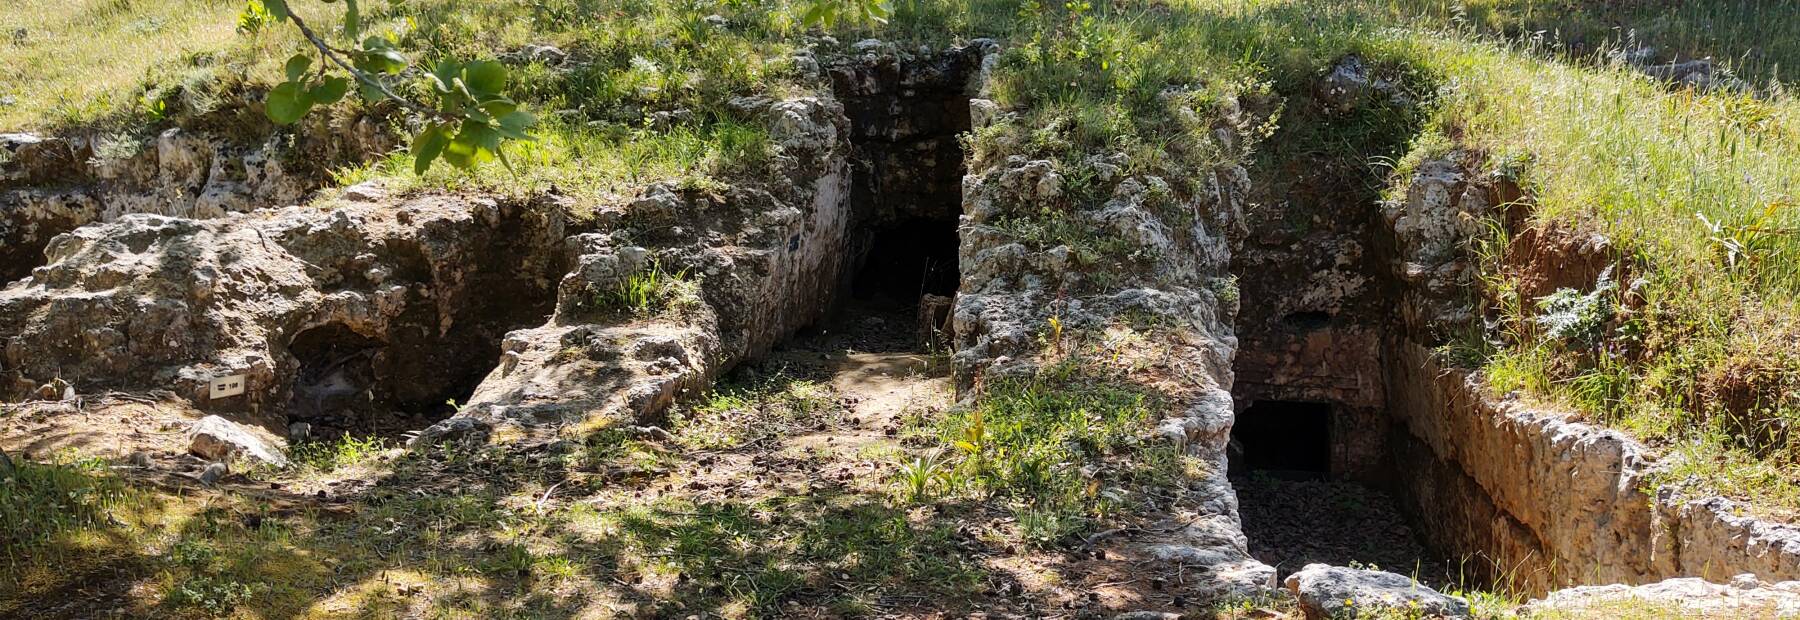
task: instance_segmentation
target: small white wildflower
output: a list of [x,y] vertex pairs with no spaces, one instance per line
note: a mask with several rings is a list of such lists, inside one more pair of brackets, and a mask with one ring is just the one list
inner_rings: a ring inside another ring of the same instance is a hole
[[633,56],[630,62],[631,68],[635,71],[653,74],[657,74],[661,72],[660,68],[655,62],[641,56]]

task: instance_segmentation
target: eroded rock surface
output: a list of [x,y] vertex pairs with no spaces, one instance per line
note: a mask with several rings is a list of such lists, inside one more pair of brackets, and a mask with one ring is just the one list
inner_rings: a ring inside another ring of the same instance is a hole
[[1542,599],[1532,601],[1524,609],[1527,613],[1549,617],[1640,617],[1729,618],[1788,618],[1800,615],[1800,581],[1764,582],[1747,573],[1733,578],[1726,584],[1710,582],[1700,578],[1678,578],[1637,586],[1618,584],[1576,587],[1553,592]]
[[1307,618],[1313,620],[1400,616],[1404,617],[1453,618],[1467,618],[1471,609],[1463,598],[1445,595],[1402,575],[1381,571],[1338,567],[1322,564],[1311,564],[1286,578],[1284,585],[1298,600]]
[[[1178,503],[1155,528],[1160,534],[1133,541],[1158,569],[1186,569],[1188,590],[1204,600],[1248,598],[1273,591],[1275,570],[1249,556],[1238,519],[1236,498],[1225,478],[1225,450],[1233,418],[1230,363],[1237,343],[1231,326],[1238,302],[1229,274],[1230,235],[1236,234],[1249,179],[1243,169],[1232,166],[1202,171],[1182,190],[1157,175],[1124,175],[1123,158],[1095,156],[1082,164],[1093,172],[1103,200],[1087,205],[1066,195],[1067,176],[1060,163],[1014,156],[973,170],[964,180],[964,221],[960,231],[962,280],[953,311],[956,370],[961,387],[1037,370],[1048,338],[1063,329],[1105,333],[1153,366],[1132,378],[1176,400],[1150,436],[1180,446],[1206,464],[1206,473],[1189,483],[1192,501]],[[1008,222],[1060,209],[1082,229],[1113,241],[1116,254],[1104,254],[1080,238],[1052,244],[1018,237]],[[1109,288],[1098,278],[1123,275],[1127,286]]]
[[148,213],[189,218],[213,218],[263,207],[296,203],[327,180],[332,165],[363,161],[399,144],[384,122],[371,116],[351,119],[311,118],[291,132],[279,132],[255,139],[217,134],[204,129],[168,128],[153,136],[0,134],[0,282],[16,281],[44,262],[41,253],[52,237],[92,222],[110,222],[130,213]]
[[250,429],[215,415],[208,415],[197,422],[189,429],[189,452],[215,462],[228,462],[240,460],[283,467],[289,462],[279,449],[272,447]]
[[[1476,305],[1462,287],[1474,268],[1464,247],[1479,232],[1462,223],[1497,214],[1514,188],[1495,176],[1473,172],[1465,153],[1419,165],[1403,204],[1389,204],[1386,211],[1400,250],[1401,302],[1407,333],[1387,339],[1383,354],[1391,413],[1407,430],[1391,448],[1400,467],[1411,473],[1400,487],[1426,540],[1446,555],[1479,558],[1519,586],[1540,592],[1575,583],[1641,583],[1693,574],[1716,579],[1743,572],[1778,581],[1800,578],[1800,528],[1743,515],[1735,503],[1721,498],[1691,498],[1670,487],[1652,496],[1648,491],[1659,455],[1623,433],[1574,420],[1571,416],[1491,393],[1482,377],[1448,367],[1433,351],[1438,337],[1471,320]],[[1557,286],[1588,290],[1612,262],[1605,239],[1545,227],[1528,229],[1508,250],[1508,264],[1521,273],[1556,272],[1522,280],[1537,291]]]
[[[775,158],[781,177],[764,187],[735,187],[720,194],[682,191],[668,185],[653,185],[628,205],[599,214],[602,230],[570,237],[565,243],[573,268],[559,282],[555,315],[548,324],[507,334],[499,363],[459,413],[457,424],[494,425],[504,423],[543,428],[583,421],[618,419],[631,421],[658,416],[683,390],[699,387],[739,361],[761,353],[797,329],[817,320],[831,307],[848,260],[843,252],[849,233],[849,174],[843,112],[834,101],[809,98],[785,101],[742,102],[743,111],[768,123],[778,146]],[[691,294],[665,301],[670,306],[643,318],[623,320],[602,301],[628,279],[652,272],[691,283]],[[421,436],[430,438],[442,429],[434,427]]]
[[[234,413],[279,429],[287,423],[263,414],[309,406],[335,411],[365,404],[396,408],[436,406],[487,371],[505,330],[542,321],[550,307],[553,280],[562,270],[563,209],[552,201],[525,203],[477,197],[424,196],[392,202],[348,202],[331,208],[293,207],[205,220],[134,214],[57,237],[47,252],[51,262],[0,292],[0,373],[7,398],[19,398],[51,378],[63,378],[82,391],[167,389],[215,411]],[[245,394],[211,399],[210,379],[243,374]]]

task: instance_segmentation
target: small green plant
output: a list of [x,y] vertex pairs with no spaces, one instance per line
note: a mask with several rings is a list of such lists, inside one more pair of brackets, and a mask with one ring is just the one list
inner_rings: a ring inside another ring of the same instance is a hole
[[223,576],[203,574],[183,579],[169,590],[165,599],[167,604],[179,608],[195,609],[213,617],[227,616],[242,605],[250,601],[258,590],[252,586]]
[[961,451],[972,464],[977,473],[984,470],[984,459],[988,442],[988,437],[984,410],[978,409],[970,413],[967,423],[962,427],[961,436],[953,443],[954,447]]
[[1588,346],[1596,345],[1604,336],[1604,328],[1613,315],[1612,294],[1614,290],[1610,268],[1602,273],[1594,290],[1585,294],[1570,288],[1560,289],[1540,300],[1539,304],[1542,314],[1535,319],[1545,330],[1545,336],[1551,340]]
[[917,502],[929,497],[934,487],[945,484],[950,468],[942,452],[938,450],[933,450],[900,465],[898,475],[905,491],[908,501]]
[[620,282],[613,292],[615,302],[635,313],[642,313],[648,310],[655,298],[662,277],[662,273],[659,266],[653,265],[651,269],[635,273]]
[[1078,511],[1065,506],[1047,506],[1043,507],[1027,507],[1017,511],[1016,516],[1021,538],[1028,542],[1041,547],[1048,547],[1059,543],[1084,529],[1088,523],[1087,519]]
[[809,26],[831,28],[841,22],[885,24],[893,14],[892,0],[808,0],[802,18],[803,22]]
[[237,31],[242,34],[253,35],[260,33],[274,20],[263,0],[248,0],[237,18]]
[[386,439],[376,436],[355,437],[347,432],[335,439],[322,441],[311,441],[298,444],[291,452],[292,461],[300,466],[326,473],[363,463],[378,457],[391,447]]
[[691,287],[684,271],[673,274],[664,271],[659,261],[652,261],[648,268],[640,270],[622,279],[611,290],[604,290],[595,296],[595,304],[602,309],[611,309],[639,316],[646,315],[670,305],[679,305],[684,296],[697,295],[697,290],[683,290]]

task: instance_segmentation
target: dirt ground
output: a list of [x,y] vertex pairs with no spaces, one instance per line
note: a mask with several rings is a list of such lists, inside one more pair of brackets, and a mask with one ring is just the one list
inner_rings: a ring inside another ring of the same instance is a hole
[[[202,414],[171,399],[119,394],[9,408],[0,418],[0,447],[29,461],[87,459],[85,488],[129,488],[90,527],[94,540],[51,540],[38,557],[10,558],[10,594],[0,592],[0,614],[50,618],[129,617],[656,617],[1105,618],[1122,611],[1148,610],[1272,618],[1288,613],[1273,607],[1208,608],[1189,588],[1192,576],[1133,555],[1134,543],[1178,527],[1177,521],[1125,515],[1101,525],[1102,535],[1047,544],[1026,541],[1015,510],[995,500],[905,498],[898,470],[942,448],[931,426],[955,404],[945,356],[919,351],[912,315],[897,309],[859,308],[726,377],[714,393],[685,400],[653,431],[606,432],[557,445],[432,454],[406,452],[393,441],[325,443],[294,451],[295,468],[236,471],[214,487],[198,481],[205,462],[185,452],[185,428]],[[1180,498],[1171,497],[1151,515],[1179,515]]]

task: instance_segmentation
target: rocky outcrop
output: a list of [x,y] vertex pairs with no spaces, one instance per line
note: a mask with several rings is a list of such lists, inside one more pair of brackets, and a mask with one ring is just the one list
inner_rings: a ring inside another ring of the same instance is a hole
[[331,166],[363,161],[400,144],[385,123],[375,118],[331,119],[318,115],[294,130],[251,139],[199,129],[169,128],[151,138],[124,134],[43,136],[27,134],[0,134],[0,283],[22,278],[42,262],[42,251],[52,237],[91,222],[110,222],[130,213],[148,213],[187,218],[213,218],[269,206],[294,204],[328,180]]
[[[563,207],[551,199],[523,202],[476,197],[423,196],[409,199],[347,202],[327,208],[294,207],[202,220],[136,213],[60,236],[48,248],[49,264],[0,292],[0,375],[7,398],[18,398],[52,378],[66,379],[80,391],[168,389],[211,410],[234,413],[278,430],[287,426],[276,412],[307,406],[333,410],[365,404],[392,408],[435,407],[469,385],[490,367],[501,333],[541,321],[550,308],[552,282],[562,270]],[[211,379],[242,374],[242,395],[212,398]]]
[[[776,181],[761,187],[739,186],[719,194],[681,191],[671,185],[653,185],[630,203],[600,213],[600,231],[571,236],[566,243],[573,267],[559,284],[555,314],[547,324],[507,334],[499,362],[455,417],[429,429],[420,436],[427,442],[453,426],[512,424],[521,428],[551,429],[578,421],[593,424],[654,418],[685,390],[700,387],[741,360],[760,354],[794,331],[819,319],[831,308],[848,264],[845,251],[850,235],[849,164],[842,108],[828,99],[806,98],[786,101],[739,102],[740,111],[769,124],[776,146]],[[658,313],[624,317],[595,303],[629,279],[655,272],[674,287]]]
[[1332,112],[1345,113],[1368,105],[1378,99],[1387,104],[1406,106],[1412,104],[1411,98],[1404,91],[1399,82],[1382,75],[1363,58],[1359,55],[1351,54],[1338,60],[1316,86],[1316,98]]
[[1726,619],[1751,618],[1788,618],[1800,615],[1800,581],[1787,581],[1771,584],[1744,573],[1724,584],[1709,582],[1699,578],[1677,578],[1633,587],[1622,584],[1576,587],[1553,592],[1542,599],[1532,601],[1522,609],[1528,617],[1668,617]]
[[1383,204],[1383,216],[1396,246],[1394,270],[1406,292],[1400,296],[1401,325],[1410,333],[1429,340],[1465,329],[1479,320],[1476,311],[1476,268],[1468,259],[1469,243],[1483,233],[1483,224],[1517,193],[1514,185],[1502,175],[1478,173],[1474,153],[1454,152],[1442,157],[1424,160],[1412,172],[1406,183],[1404,197]]
[[[905,217],[954,217],[953,213],[920,212],[941,204],[956,205],[953,194],[961,157],[954,135],[967,127],[967,112],[933,107],[917,115],[900,112],[958,99],[993,44],[978,42],[942,52],[906,53],[877,44],[862,45],[863,55],[831,63],[823,73],[833,84],[837,98],[806,97],[782,101],[750,96],[733,100],[730,107],[747,120],[768,125],[775,146],[772,178],[765,184],[737,186],[717,194],[682,191],[670,185],[652,185],[631,203],[601,212],[599,230],[568,239],[574,269],[560,283],[556,316],[547,324],[507,335],[500,363],[457,416],[481,424],[511,423],[542,428],[577,421],[654,419],[683,391],[700,387],[740,361],[760,355],[798,329],[818,321],[837,304],[861,255],[866,254],[870,227]],[[654,270],[692,283],[692,298],[656,315],[618,322],[591,307],[590,301],[629,278]]]
[[1298,601],[1308,620],[1347,619],[1362,617],[1386,617],[1467,618],[1470,612],[1469,604],[1460,597],[1444,595],[1405,576],[1382,571],[1337,567],[1321,564],[1310,564],[1285,579],[1284,586]]

